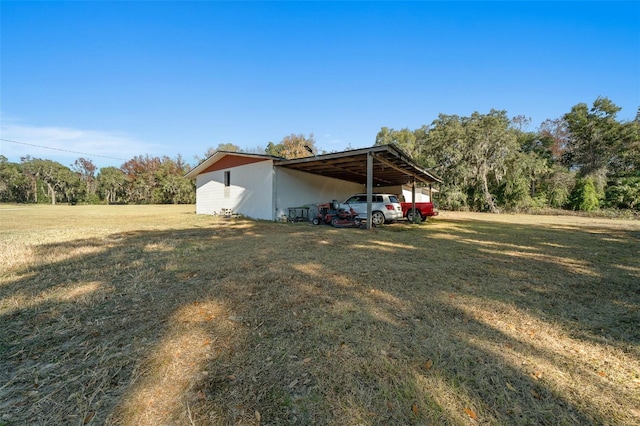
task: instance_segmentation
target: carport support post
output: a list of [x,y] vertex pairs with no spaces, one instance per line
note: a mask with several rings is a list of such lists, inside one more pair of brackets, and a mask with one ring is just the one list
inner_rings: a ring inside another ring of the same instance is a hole
[[367,220],[366,229],[372,229],[372,206],[373,184],[373,161],[374,159],[372,151],[367,151],[367,175],[366,179],[367,213]]
[[412,222],[416,223],[417,221],[415,212],[416,212],[415,204],[416,200],[415,187],[415,177],[412,181]]

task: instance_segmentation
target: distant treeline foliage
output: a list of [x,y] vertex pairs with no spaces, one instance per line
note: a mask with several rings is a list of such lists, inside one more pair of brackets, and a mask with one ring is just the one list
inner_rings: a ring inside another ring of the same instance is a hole
[[509,119],[505,111],[492,110],[486,114],[474,113],[469,117],[442,114],[430,124],[415,130],[382,128],[376,138],[376,145],[395,143],[414,158],[421,165],[432,170],[444,179],[438,195],[440,207],[446,209],[496,212],[501,210],[514,211],[527,211],[532,209],[561,208],[584,211],[607,208],[640,210],[640,108],[634,121],[622,122],[615,118],[620,109],[607,98],[597,98],[591,108],[583,103],[576,105],[560,119],[546,120],[536,131],[527,131],[530,120],[522,116]]
[[[441,114],[430,124],[414,130],[381,128],[374,143],[380,145],[394,143],[413,157],[417,163],[441,176],[445,182],[439,187],[438,200],[442,209],[497,212],[500,211],[526,211],[534,209],[561,208],[584,211],[606,208],[640,210],[640,108],[634,121],[622,122],[615,117],[621,109],[607,98],[597,98],[591,107],[583,103],[577,104],[561,118],[545,120],[536,131],[528,131],[531,120],[523,116],[508,118],[506,111],[491,110],[488,114],[473,113],[470,117]],[[109,167],[98,169],[89,159],[79,158],[70,168],[53,161],[28,157],[22,158],[20,163],[11,163],[0,155],[0,202],[45,203],[87,203],[178,204],[195,203],[195,182],[183,177],[191,167],[180,158],[137,156],[119,167]],[[277,144],[269,142],[263,153],[286,158],[299,158],[317,153],[314,135],[290,134]],[[235,145],[226,142],[208,150],[201,162],[218,150],[243,152]]]
[[106,167],[98,170],[91,160],[84,158],[78,158],[70,168],[54,161],[29,157],[22,158],[20,163],[9,163],[6,157],[0,156],[0,202],[37,203],[83,203],[96,204],[100,203],[113,204],[186,204],[195,202],[195,182],[183,177],[191,168],[179,156],[175,159],[164,157],[137,156],[123,164],[120,168]]

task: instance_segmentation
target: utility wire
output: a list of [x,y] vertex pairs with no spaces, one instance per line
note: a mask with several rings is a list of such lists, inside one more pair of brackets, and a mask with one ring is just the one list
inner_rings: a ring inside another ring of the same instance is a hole
[[124,161],[128,161],[128,160],[120,158],[102,155],[97,154],[93,154],[75,151],[63,149],[28,143],[12,140],[1,138],[0,137],[0,141],[12,143],[29,146],[59,151],[77,154],[89,156],[98,157],[116,160]]

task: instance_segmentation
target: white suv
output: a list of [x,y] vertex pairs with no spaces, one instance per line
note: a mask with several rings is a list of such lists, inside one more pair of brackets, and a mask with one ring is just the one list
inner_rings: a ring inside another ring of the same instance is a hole
[[[401,204],[396,196],[392,194],[372,194],[372,223],[375,225],[392,222],[403,217]],[[354,194],[342,203],[347,205],[357,212],[360,217],[366,217],[367,211],[367,194]]]

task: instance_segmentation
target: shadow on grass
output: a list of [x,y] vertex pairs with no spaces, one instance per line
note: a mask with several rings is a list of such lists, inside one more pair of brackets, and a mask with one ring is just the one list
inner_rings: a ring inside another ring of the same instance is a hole
[[[632,325],[640,322],[640,259],[637,255],[640,244],[640,232],[598,227],[528,226],[491,223],[476,223],[460,221],[446,231],[453,237],[461,251],[471,250],[473,260],[465,265],[475,272],[461,283],[473,294],[480,285],[479,294],[507,302],[532,311],[541,318],[561,323],[578,338],[614,345],[631,350],[640,343],[640,329]],[[491,284],[506,279],[508,286],[495,286]]]
[[444,221],[404,230],[392,227],[368,231],[241,221],[229,221],[206,228],[160,232],[137,232],[38,247],[36,257],[48,260],[33,270],[17,271],[16,279],[0,287],[2,310],[0,410],[8,423],[213,424],[460,424],[474,422],[506,424],[619,423],[638,421],[631,410],[640,402],[630,377],[638,368],[638,287],[637,234],[606,229],[561,229],[480,222]]

